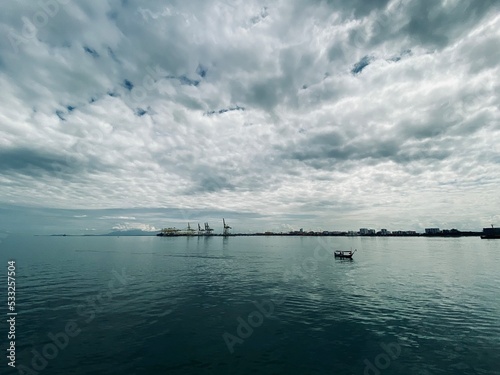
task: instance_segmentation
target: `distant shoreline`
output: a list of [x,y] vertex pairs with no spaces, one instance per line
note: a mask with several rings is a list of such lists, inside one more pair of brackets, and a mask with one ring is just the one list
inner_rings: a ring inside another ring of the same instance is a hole
[[484,232],[463,232],[451,234],[427,234],[423,233],[409,234],[393,234],[379,235],[375,234],[371,235],[355,235],[344,233],[327,233],[325,234],[320,232],[296,234],[284,233],[238,233],[226,235],[221,234],[203,235],[192,234],[194,235],[183,234],[165,235],[159,236],[155,231],[154,233],[136,234],[119,234],[115,233],[111,234],[98,234],[94,235],[90,234],[60,234],[40,235],[36,234],[33,236],[65,237],[164,237],[168,238],[173,237],[195,237],[199,238],[218,237],[229,237],[252,236],[260,236],[269,237],[273,236],[296,237],[379,237],[383,238],[394,237],[424,237],[429,238],[443,237],[447,238],[470,237],[481,237]]
[[361,235],[343,234],[345,233],[337,234],[309,233],[298,234],[282,233],[261,233],[239,234],[232,234],[228,235],[216,234],[208,236],[204,235],[188,235],[184,234],[168,235],[158,236],[161,237],[211,237],[215,236],[222,237],[245,236],[267,236],[265,237],[274,236],[301,237],[319,237],[317,236],[326,237],[384,237],[382,238],[389,237],[479,237],[484,233],[480,232],[463,232],[460,234],[427,234],[423,233],[411,234],[407,234],[367,235]]

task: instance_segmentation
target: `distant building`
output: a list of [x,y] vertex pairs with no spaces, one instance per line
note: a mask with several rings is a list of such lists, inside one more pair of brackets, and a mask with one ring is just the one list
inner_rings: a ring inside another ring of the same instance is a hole
[[428,234],[438,234],[440,233],[440,229],[438,228],[425,228],[425,233]]
[[500,228],[496,228],[492,227],[490,228],[483,228],[483,233],[487,235],[500,235]]
[[495,228],[494,229],[493,224],[491,228],[483,228],[483,236],[482,234],[481,238],[495,238],[499,239],[500,237],[500,228]]
[[377,232],[373,229],[364,228],[360,228],[359,233],[361,235],[375,235],[376,233]]

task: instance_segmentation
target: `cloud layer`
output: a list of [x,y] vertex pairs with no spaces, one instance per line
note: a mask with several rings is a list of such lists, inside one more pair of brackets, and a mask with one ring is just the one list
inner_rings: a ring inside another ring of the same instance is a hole
[[[375,1],[215,1],[165,2],[48,0],[25,5],[10,1],[0,16],[0,87],[0,200],[5,206],[71,210],[100,210],[103,217],[117,216],[106,228],[124,228],[137,216],[132,209],[142,209],[141,225],[152,227],[178,225],[179,217],[147,217],[151,209],[183,210],[184,222],[226,213],[247,228],[261,230],[284,225],[316,229],[350,229],[362,226],[414,229],[432,226],[478,229],[492,222],[500,225],[498,187],[500,182],[499,117],[500,8],[497,1],[450,0],[436,1],[379,0]],[[76,230],[85,227],[74,218],[69,225]],[[119,215],[108,214],[109,209],[129,209]]]

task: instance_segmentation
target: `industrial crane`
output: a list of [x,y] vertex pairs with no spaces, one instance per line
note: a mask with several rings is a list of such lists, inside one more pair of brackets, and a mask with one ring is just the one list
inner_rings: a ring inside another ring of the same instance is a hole
[[204,225],[205,227],[204,232],[205,230],[205,235],[212,235],[212,233],[213,229],[209,227],[209,225],[207,221]]
[[193,235],[194,235],[195,230],[190,227],[190,223],[188,221],[187,231],[186,229],[186,234],[190,236]]
[[225,223],[225,219],[223,217],[223,235],[226,236],[230,235],[229,230],[229,229],[233,229],[230,226]]

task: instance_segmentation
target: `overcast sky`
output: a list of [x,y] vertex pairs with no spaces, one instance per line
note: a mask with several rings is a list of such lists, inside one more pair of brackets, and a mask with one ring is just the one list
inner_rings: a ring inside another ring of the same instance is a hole
[[429,226],[476,230],[493,223],[500,226],[500,83],[500,9],[498,0],[388,0],[166,1],[45,0],[4,2],[0,16],[0,230],[42,233],[103,233],[113,229],[177,227],[209,221],[220,233],[223,215],[236,232],[296,229],[349,230],[361,227],[418,230]]

